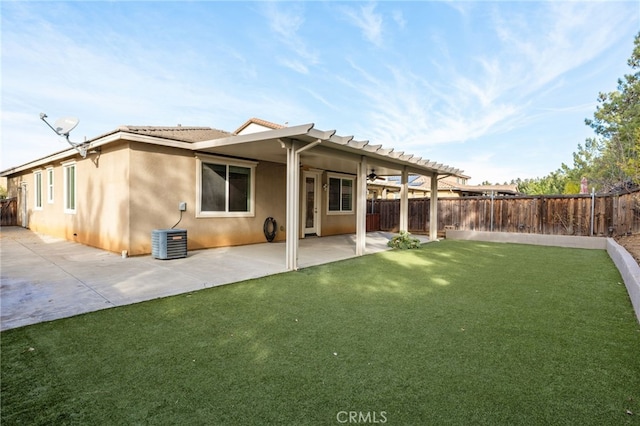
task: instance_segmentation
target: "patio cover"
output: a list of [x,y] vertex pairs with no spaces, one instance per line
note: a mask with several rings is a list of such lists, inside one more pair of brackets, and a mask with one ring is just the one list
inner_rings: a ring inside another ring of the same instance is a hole
[[[300,206],[300,164],[319,169],[352,174],[357,176],[356,221],[356,255],[361,255],[365,253],[367,175],[373,170],[380,176],[401,175],[401,197],[400,230],[408,230],[408,175],[413,174],[431,176],[432,194],[437,194],[437,180],[439,176],[445,176],[462,174],[462,170],[391,149],[384,148],[380,145],[372,145],[367,141],[357,141],[351,136],[338,136],[335,130],[323,131],[315,128],[314,123],[248,134],[231,136],[192,143],[192,150],[217,154],[237,156],[240,151],[244,157],[287,164],[286,205],[287,218],[286,229],[286,265],[288,270],[296,270],[298,266],[298,253]],[[432,196],[430,219],[430,239],[437,239],[437,198]]]

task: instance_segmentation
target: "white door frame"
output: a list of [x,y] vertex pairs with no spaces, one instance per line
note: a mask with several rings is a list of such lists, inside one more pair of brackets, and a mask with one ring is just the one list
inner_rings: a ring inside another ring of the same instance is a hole
[[[301,231],[302,238],[309,234],[315,234],[320,237],[321,231],[320,220],[321,216],[320,212],[321,188],[321,183],[320,181],[322,172],[317,170],[307,170],[303,172],[303,181],[302,185],[303,191],[303,195],[301,198],[301,223],[302,233]],[[314,179],[314,217],[313,215],[314,226],[310,228],[306,228],[307,206],[307,199],[306,180],[310,177]]]

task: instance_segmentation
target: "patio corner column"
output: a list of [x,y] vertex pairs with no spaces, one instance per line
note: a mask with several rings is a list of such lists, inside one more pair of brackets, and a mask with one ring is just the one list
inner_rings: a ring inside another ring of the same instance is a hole
[[356,222],[356,255],[359,256],[365,254],[366,248],[366,237],[367,189],[367,157],[362,155],[361,160],[358,164],[357,179],[358,186],[357,184]]
[[299,148],[294,141],[279,140],[281,146],[287,150],[286,202],[286,245],[285,249],[286,265],[287,270],[298,270],[298,255],[300,212],[300,154],[322,142],[319,139]]
[[409,225],[408,222],[408,174],[406,166],[402,169],[401,179],[400,202],[400,211],[399,230],[408,232]]
[[437,241],[438,221],[438,174],[435,172],[431,175],[430,184],[431,195],[430,200],[430,218],[429,237],[430,241]]
[[297,270],[297,260],[298,236],[296,231],[297,223],[296,219],[297,215],[296,202],[297,184],[296,186],[297,166],[295,147],[293,143],[289,141],[280,141],[281,145],[287,150],[287,166],[286,189],[286,242],[285,246],[286,270]]

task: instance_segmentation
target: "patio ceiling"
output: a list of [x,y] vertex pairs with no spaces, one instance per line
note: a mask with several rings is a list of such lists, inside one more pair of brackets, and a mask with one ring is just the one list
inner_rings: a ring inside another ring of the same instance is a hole
[[319,144],[301,154],[301,163],[309,167],[347,173],[355,173],[362,156],[367,156],[368,169],[374,169],[376,174],[383,176],[399,175],[406,166],[409,173],[424,175],[452,175],[463,174],[462,170],[382,147],[381,145],[372,145],[367,141],[355,141],[352,136],[338,136],[335,130],[325,131],[315,129],[312,123],[280,129],[197,142],[192,145],[193,150],[215,154],[245,157],[286,164],[287,154],[281,143],[285,141],[297,143],[301,147],[320,140]]

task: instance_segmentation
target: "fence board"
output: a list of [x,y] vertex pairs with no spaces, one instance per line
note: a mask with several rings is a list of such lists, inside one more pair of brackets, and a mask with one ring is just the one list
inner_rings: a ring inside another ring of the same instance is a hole
[[0,202],[0,226],[17,226],[17,198],[1,199]]
[[[438,199],[438,232],[443,233],[447,228],[467,230],[589,236],[592,228],[592,203],[593,205],[593,236],[612,236],[633,233],[640,233],[640,191],[632,193],[613,195],[596,195],[592,201],[592,195],[516,197],[476,197],[442,198]],[[380,230],[395,232],[399,231],[400,204],[399,200],[368,200],[368,211],[380,215]],[[430,217],[430,200],[426,198],[409,199],[409,233],[428,233]]]

